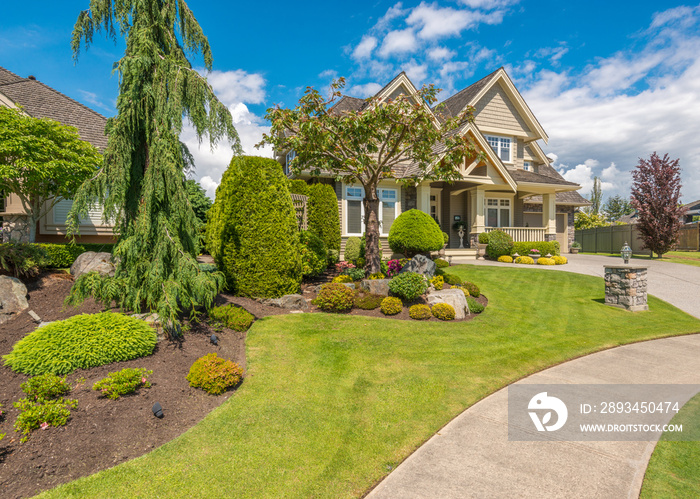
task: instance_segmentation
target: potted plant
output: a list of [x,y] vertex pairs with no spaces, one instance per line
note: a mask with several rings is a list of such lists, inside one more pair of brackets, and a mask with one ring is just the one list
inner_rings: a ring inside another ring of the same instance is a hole
[[488,244],[489,237],[489,233],[483,232],[478,235],[477,250],[477,259],[479,258],[483,259],[485,257]]
[[535,248],[534,248],[530,250],[529,255],[531,257],[535,259],[539,258],[541,255],[539,250]]
[[570,253],[575,254],[576,254],[580,251],[582,247],[581,244],[576,241],[575,241],[571,244],[570,249]]

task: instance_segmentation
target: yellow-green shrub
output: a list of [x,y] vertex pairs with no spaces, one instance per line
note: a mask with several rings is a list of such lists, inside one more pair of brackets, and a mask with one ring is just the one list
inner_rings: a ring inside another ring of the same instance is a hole
[[552,258],[557,266],[558,265],[568,264],[568,260],[566,257],[562,256],[553,256]]
[[543,257],[539,258],[538,257],[537,264],[540,265],[555,265],[555,263],[554,259],[550,258]]
[[343,274],[333,278],[331,283],[352,283],[353,281],[352,277],[348,275]]
[[419,320],[428,320],[431,316],[431,311],[428,305],[421,304],[417,304],[409,307],[409,315],[412,319]]
[[465,298],[470,296],[470,292],[467,286],[461,285],[454,285],[456,286],[452,286],[451,289],[458,289],[462,291],[464,293],[465,297]]
[[511,256],[505,255],[503,255],[498,258],[498,262],[505,263],[511,263],[513,262],[513,258]]
[[381,305],[381,312],[386,315],[395,315],[401,312],[403,305],[402,301],[398,298],[394,297],[387,297],[382,300]]
[[535,263],[533,259],[534,258],[532,258],[528,256],[520,256],[515,259],[514,263],[519,264],[526,264],[531,265]]
[[233,304],[229,304],[224,306],[214,307],[208,312],[210,317],[214,320],[220,322],[225,326],[238,332],[247,331],[254,321],[255,317],[243,308]]
[[192,387],[201,388],[210,394],[217,395],[223,393],[230,387],[237,385],[242,380],[243,370],[239,365],[229,360],[218,357],[216,353],[211,353],[196,360],[191,367],[189,373],[186,378]]
[[438,303],[433,306],[431,311],[432,315],[441,320],[445,321],[454,320],[455,316],[455,310],[453,306],[449,304],[445,303]]
[[312,303],[322,310],[329,312],[343,312],[351,309],[354,303],[355,293],[352,289],[340,283],[330,283],[322,286],[320,291]]
[[383,273],[379,272],[380,273],[375,273],[371,274],[368,278],[370,280],[378,280],[385,279],[386,277]]
[[429,280],[429,281],[433,286],[436,290],[442,290],[444,286],[444,277],[442,276],[436,276]]

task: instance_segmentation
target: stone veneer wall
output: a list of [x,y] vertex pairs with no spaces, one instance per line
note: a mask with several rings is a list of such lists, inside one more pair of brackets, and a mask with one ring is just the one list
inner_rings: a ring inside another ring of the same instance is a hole
[[2,243],[13,241],[14,242],[20,242],[24,243],[29,242],[29,228],[28,217],[25,215],[3,215],[2,230]]
[[605,266],[605,303],[609,305],[632,311],[637,311],[648,310],[647,299],[647,268],[631,266]]

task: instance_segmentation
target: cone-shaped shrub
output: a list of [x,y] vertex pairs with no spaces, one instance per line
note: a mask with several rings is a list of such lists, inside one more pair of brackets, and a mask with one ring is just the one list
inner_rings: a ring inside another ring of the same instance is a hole
[[433,218],[428,214],[416,209],[412,209],[400,214],[393,223],[390,230],[388,238],[389,245],[392,251],[411,257],[419,253],[423,253],[440,250],[444,244],[443,234],[440,228]]
[[341,242],[340,225],[338,207],[338,201],[333,187],[327,184],[322,183],[309,185],[309,192],[308,219],[308,230],[319,236],[329,250],[334,250],[339,251]]

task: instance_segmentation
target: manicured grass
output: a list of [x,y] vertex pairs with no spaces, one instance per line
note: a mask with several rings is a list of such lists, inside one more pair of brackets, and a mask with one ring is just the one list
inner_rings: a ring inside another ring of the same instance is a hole
[[[700,266],[700,252],[680,251],[672,251],[665,254],[661,258],[657,257],[653,258],[653,260],[673,263],[677,263],[695,266]],[[604,253],[581,252],[578,254],[609,256],[620,257],[619,253],[616,254]],[[632,258],[648,260],[650,259],[650,255],[633,255]]]
[[697,395],[687,403],[673,419],[672,424],[683,424],[683,433],[693,433],[694,441],[672,441],[679,434],[671,433],[665,433],[657,445],[651,458],[645,476],[640,496],[642,499],[661,498],[700,497],[700,395]]
[[247,338],[248,376],[236,393],[189,432],[143,457],[50,491],[44,497],[96,497],[109,490],[109,497],[359,497],[450,420],[483,397],[524,376],[563,361],[601,349],[640,340],[700,331],[700,321],[651,296],[648,311],[635,314],[604,305],[603,280],[567,272],[482,266],[456,266],[449,271],[478,284],[491,302],[483,314],[468,323],[427,323],[342,315],[300,314],[269,317],[252,325]]

